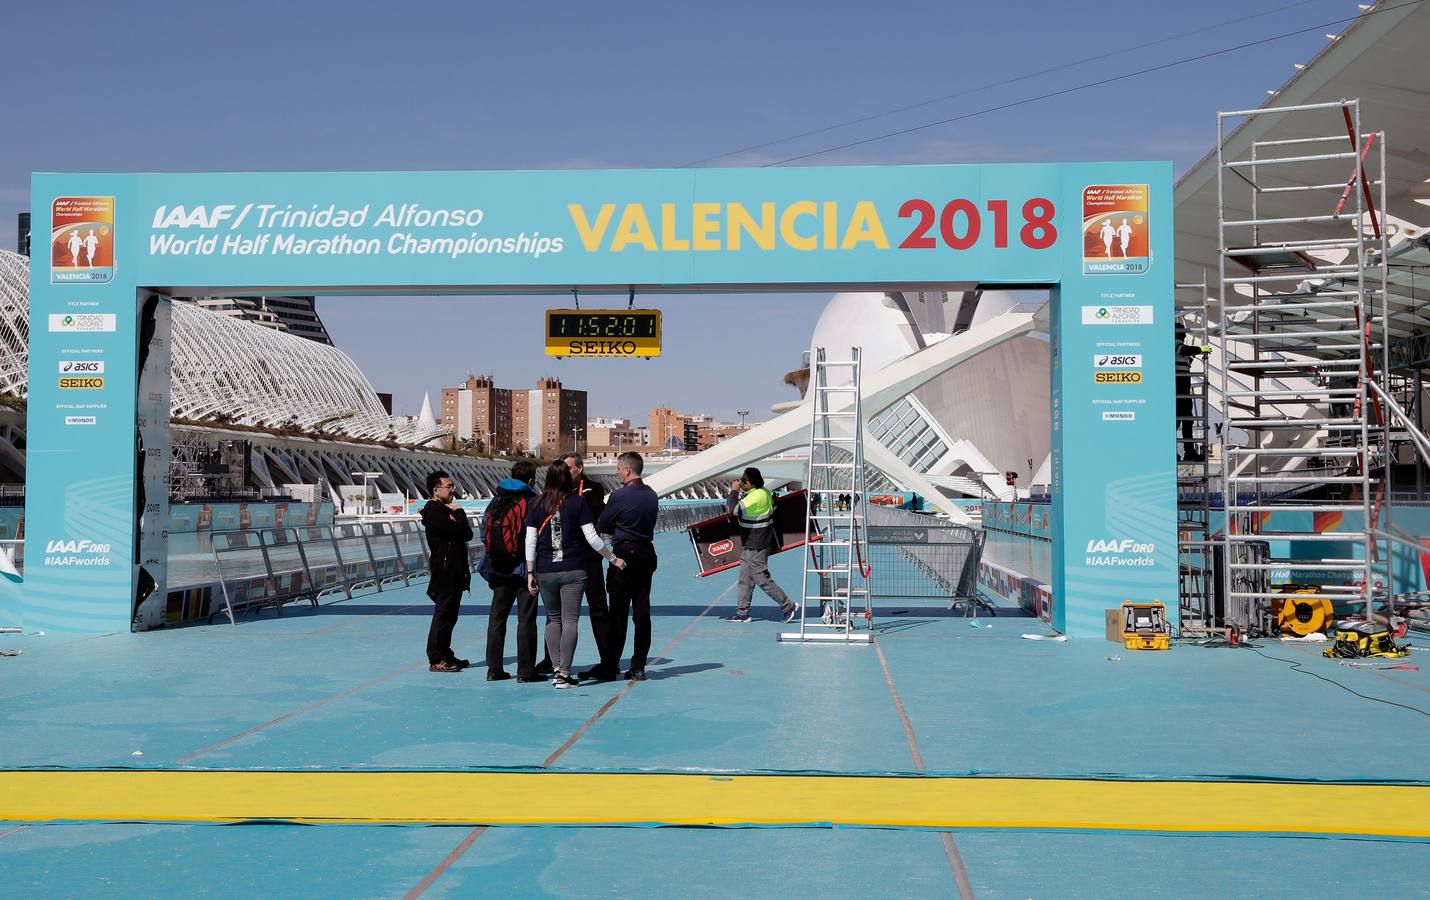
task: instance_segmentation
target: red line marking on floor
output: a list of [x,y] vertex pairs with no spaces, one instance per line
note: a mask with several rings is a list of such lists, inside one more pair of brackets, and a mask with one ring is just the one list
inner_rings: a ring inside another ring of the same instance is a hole
[[31,826],[25,825],[21,825],[2,832],[0,832],[0,839],[3,839],[26,829]]
[[[1420,692],[1430,694],[1430,689],[1406,680],[1386,674],[1384,670],[1369,666],[1338,666],[1352,671],[1370,674],[1383,679],[1412,689]],[[1318,650],[1309,650],[1292,646],[1295,642],[1278,642],[1270,646],[1279,646],[1310,658],[1325,659]],[[1397,658],[1384,658],[1384,665],[1393,665]]]
[[[604,704],[555,751],[541,764],[540,768],[549,768],[621,699],[633,689],[638,682],[628,681],[620,691]],[[732,588],[728,588],[719,595],[658,653],[657,657],[663,659],[674,649],[703,618],[721,602]]]
[[[357,693],[367,688],[427,664],[424,660],[367,681],[355,687],[339,692],[251,728],[217,743],[210,745],[178,759],[177,763],[183,764],[240,740],[272,726],[304,714],[332,702]],[[462,647],[472,646],[470,642]]]
[[272,726],[304,714],[336,700],[355,694],[369,687],[410,671],[426,662],[415,663],[368,681],[362,684],[314,702],[244,731],[238,734],[179,758],[177,762],[181,764],[186,763]]
[[413,888],[404,896],[404,900],[414,900],[422,895],[451,865],[455,863],[486,830],[488,826],[479,826],[474,829],[432,870]]
[[[467,851],[489,826],[478,826],[464,838],[462,842],[417,885],[405,896],[404,900],[415,900],[442,874]],[[554,752],[539,767],[548,768],[561,756],[623,697],[631,691],[638,682],[630,681],[613,697],[604,704],[584,723]],[[729,594],[733,584],[718,596],[657,654],[656,658],[663,660],[685,636]]]
[[[874,641],[875,650],[895,707],[903,727],[914,764],[917,770],[921,772],[926,771],[924,762],[913,727],[894,682],[887,659],[877,638]],[[973,900],[974,894],[966,869],[965,864],[952,833],[948,832],[940,832],[940,837],[962,900]]]

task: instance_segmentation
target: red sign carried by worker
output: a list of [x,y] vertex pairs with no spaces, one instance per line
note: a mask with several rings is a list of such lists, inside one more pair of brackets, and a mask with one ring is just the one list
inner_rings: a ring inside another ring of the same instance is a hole
[[[735,515],[725,514],[691,525],[688,530],[700,569],[699,575],[704,576],[727,570],[739,565],[743,547]],[[774,510],[775,526],[781,538],[781,545],[773,554],[804,545],[807,510],[806,492],[802,489],[775,498]]]

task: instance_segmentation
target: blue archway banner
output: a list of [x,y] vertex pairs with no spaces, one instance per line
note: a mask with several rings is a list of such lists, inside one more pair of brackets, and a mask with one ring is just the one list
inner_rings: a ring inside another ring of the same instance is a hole
[[58,631],[127,630],[136,590],[162,566],[163,538],[153,470],[167,450],[156,435],[168,389],[139,371],[168,361],[164,322],[139,301],[144,290],[183,294],[299,291],[349,293],[534,293],[642,289],[671,291],[1003,284],[1054,288],[1053,436],[1055,504],[1054,625],[1073,634],[1102,634],[1104,609],[1128,599],[1161,599],[1175,620],[1176,586],[1171,166],[1160,161],[1070,164],[762,169],[358,173],[42,174],[34,175],[26,568],[19,614],[26,626]]

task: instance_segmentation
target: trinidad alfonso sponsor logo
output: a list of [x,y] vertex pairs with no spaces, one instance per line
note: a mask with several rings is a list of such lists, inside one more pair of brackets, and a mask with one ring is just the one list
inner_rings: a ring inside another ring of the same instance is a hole
[[61,567],[106,567],[110,565],[111,544],[99,543],[85,539],[83,540],[50,540],[46,546],[45,566]]
[[1151,325],[1154,321],[1154,307],[1150,305],[1100,305],[1100,306],[1081,306],[1082,324],[1087,325]]
[[1139,567],[1155,565],[1155,544],[1150,542],[1140,542],[1130,539],[1091,539],[1087,542],[1085,564],[1089,566],[1110,567]]
[[48,332],[75,333],[117,332],[117,313],[71,313],[69,314],[48,314]]

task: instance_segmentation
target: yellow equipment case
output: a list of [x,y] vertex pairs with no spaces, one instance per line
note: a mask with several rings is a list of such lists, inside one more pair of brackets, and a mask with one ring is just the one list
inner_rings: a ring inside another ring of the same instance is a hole
[[1409,649],[1396,644],[1389,626],[1372,622],[1341,622],[1336,624],[1332,632],[1333,643],[1323,651],[1323,656],[1330,658],[1351,659],[1379,657],[1384,658],[1401,658],[1409,655]]
[[1121,604],[1124,646],[1129,650],[1167,650],[1170,646],[1170,638],[1167,623],[1164,604],[1159,601],[1144,603],[1128,601]]

